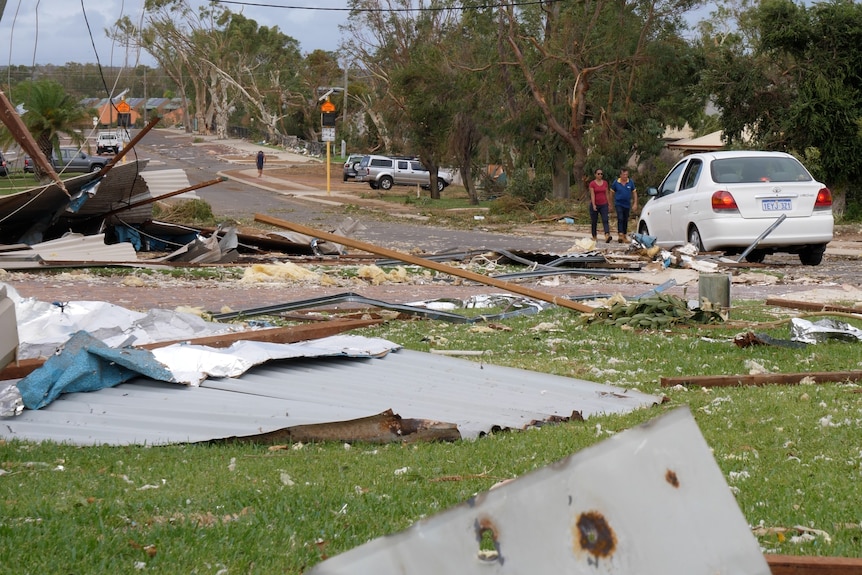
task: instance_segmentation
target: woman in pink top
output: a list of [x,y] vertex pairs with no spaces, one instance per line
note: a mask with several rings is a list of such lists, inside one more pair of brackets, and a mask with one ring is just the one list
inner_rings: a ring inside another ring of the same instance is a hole
[[595,172],[595,179],[589,183],[590,204],[589,209],[591,224],[592,239],[597,241],[597,226],[599,214],[601,216],[606,243],[611,243],[611,238],[609,224],[609,210],[608,197],[609,185],[607,181],[603,179],[603,171],[600,169]]

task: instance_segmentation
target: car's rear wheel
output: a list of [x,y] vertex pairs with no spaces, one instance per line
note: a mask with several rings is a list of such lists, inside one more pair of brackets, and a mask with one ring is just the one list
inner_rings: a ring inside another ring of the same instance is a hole
[[799,257],[800,261],[803,265],[814,266],[819,265],[822,261],[825,250],[825,245],[820,245],[816,246],[812,246],[805,248],[799,252]]
[[446,186],[446,182],[442,179],[438,177],[437,180],[437,188],[438,192],[442,192],[445,188]]
[[704,251],[701,235],[696,225],[691,225],[688,232],[688,242],[696,247],[700,251]]
[[103,165],[101,164],[94,164],[90,166],[90,172],[97,172],[103,168]]
[[387,191],[392,189],[393,183],[393,179],[388,176],[382,176],[379,181],[379,187],[382,189]]
[[755,249],[748,253],[745,258],[747,262],[752,263],[761,263],[765,260],[766,252],[764,251]]

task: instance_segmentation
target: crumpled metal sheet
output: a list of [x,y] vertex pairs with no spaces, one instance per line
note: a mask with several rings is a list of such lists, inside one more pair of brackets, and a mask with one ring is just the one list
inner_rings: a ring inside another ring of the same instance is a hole
[[800,318],[791,318],[791,340],[811,344],[821,343],[831,339],[835,339],[850,342],[854,342],[862,340],[862,330],[856,328],[847,323],[832,319],[826,318],[813,322]]
[[289,344],[249,341],[240,341],[227,348],[213,348],[205,346],[177,344],[151,350],[109,347],[86,332],[81,331],[74,334],[57,355],[53,355],[40,367],[17,383],[25,406],[29,409],[39,409],[51,403],[63,393],[88,392],[115,386],[139,376],[145,376],[153,380],[197,386],[209,377],[237,377],[256,365],[272,360],[305,357],[379,357],[400,346],[379,338],[367,338],[360,336],[334,336],[313,341]]
[[330,575],[358,573],[428,575],[455,573],[462,575],[553,573],[601,575],[636,573],[671,575],[704,575],[725,574],[770,575],[770,569],[688,408],[681,408],[654,421],[620,433],[599,444],[477,496],[452,509],[420,521],[401,533],[382,537],[320,563],[305,573],[309,575]]
[[179,340],[231,332],[242,330],[241,326],[209,322],[191,313],[155,309],[142,313],[104,302],[95,301],[46,302],[30,298],[23,298],[9,284],[0,284],[6,287],[9,296],[15,304],[19,339],[18,358],[24,359],[50,356],[76,332],[85,331],[110,347],[141,345],[158,341]]

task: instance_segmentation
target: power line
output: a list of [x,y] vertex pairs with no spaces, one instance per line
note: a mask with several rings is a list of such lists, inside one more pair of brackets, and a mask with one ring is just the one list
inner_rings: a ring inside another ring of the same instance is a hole
[[356,8],[322,7],[287,5],[245,1],[241,0],[213,0],[217,4],[229,4],[246,6],[310,11],[351,12],[366,12],[370,13],[377,12],[420,12],[454,10],[459,10],[463,11],[470,10],[506,7],[519,7],[531,5],[556,3],[564,0],[533,0],[515,3],[503,2],[473,6],[447,7],[401,8]]

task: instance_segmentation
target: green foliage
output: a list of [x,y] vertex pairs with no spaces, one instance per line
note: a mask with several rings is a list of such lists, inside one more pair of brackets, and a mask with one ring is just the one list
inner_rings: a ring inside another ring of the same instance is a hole
[[[77,129],[89,125],[90,117],[88,111],[82,108],[73,97],[69,95],[59,83],[50,80],[20,82],[13,89],[11,99],[14,104],[23,104],[27,112],[21,117],[27,129],[35,139],[39,148],[46,157],[50,158],[53,152],[59,150],[60,135],[67,137],[78,146],[86,140]],[[3,129],[0,133],[0,142],[4,147],[15,141],[8,129]],[[41,168],[35,163],[36,176],[41,177]]]
[[528,207],[532,208],[540,202],[545,199],[552,187],[551,176],[547,172],[533,174],[529,169],[517,169],[509,176],[506,190],[506,194],[523,201]]
[[158,203],[154,205],[153,213],[153,217],[168,222],[180,224],[197,225],[214,225],[216,221],[211,205],[206,201],[198,199],[192,199],[169,204],[167,203]]
[[[862,143],[858,128],[862,107],[862,59],[858,47],[862,34],[862,4],[837,1],[806,6],[787,0],[771,0],[749,6],[738,18],[745,31],[730,42],[720,44],[708,51],[708,64],[702,78],[701,88],[711,96],[721,111],[722,128],[732,143],[749,133],[753,147],[790,151],[800,154],[809,149],[819,149],[820,161],[814,173],[835,187],[855,181],[862,166],[862,159],[857,152]],[[848,191],[847,206],[860,201],[852,191]]]

